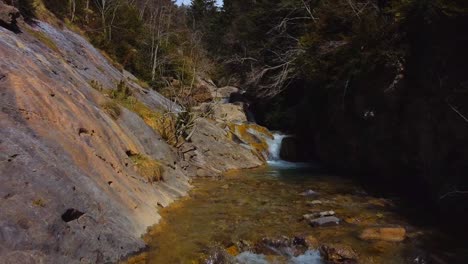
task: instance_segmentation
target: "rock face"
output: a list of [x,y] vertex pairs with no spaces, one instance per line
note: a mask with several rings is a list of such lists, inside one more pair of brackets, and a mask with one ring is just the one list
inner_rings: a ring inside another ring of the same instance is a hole
[[[194,148],[190,162],[185,161],[173,148],[138,115],[122,107],[118,107],[119,117],[109,115],[102,106],[110,101],[90,83],[99,83],[104,89],[115,89],[117,83],[124,80],[130,88],[137,99],[150,109],[178,111],[182,108],[152,90],[145,90],[136,83],[136,78],[128,73],[118,71],[94,48],[82,37],[66,29],[60,30],[39,21],[33,28],[24,24],[23,34],[17,34],[0,26],[0,259],[8,263],[98,263],[115,262],[120,258],[145,246],[141,237],[148,226],[155,224],[160,218],[158,211],[159,206],[165,206],[186,193],[190,187],[188,175],[194,175],[199,167],[217,175],[225,170],[259,166],[263,163],[252,151],[230,140],[223,127],[211,120],[200,119],[190,144],[183,148]],[[152,183],[145,179],[136,168],[135,157],[157,162],[161,175],[160,180]],[[38,34],[42,36],[41,40],[34,38]]]
[[224,86],[226,87],[219,88],[215,90],[212,91],[212,97],[213,97],[215,101],[219,101],[224,103],[228,103],[232,95],[240,92],[240,89],[236,87],[230,86]]
[[4,4],[0,0],[0,27],[3,27],[15,33],[20,33],[21,31],[18,25],[18,20],[21,16],[19,10],[11,6]]
[[400,227],[384,227],[380,228],[368,228],[363,231],[360,235],[360,238],[364,240],[380,240],[394,242],[400,242],[404,240],[406,235],[406,231],[404,228]]
[[321,211],[323,212],[319,212],[308,214],[303,215],[303,218],[307,220],[311,220],[316,218],[320,218],[330,216],[336,215],[334,211]]
[[[59,31],[46,24],[39,22],[36,28],[27,29],[48,37],[59,49],[60,53],[26,33],[19,35],[0,27],[0,67],[5,77],[0,82],[0,104],[2,108],[0,114],[0,194],[1,200],[0,231],[0,258],[12,262],[25,258],[37,263],[63,263],[81,259],[89,263],[115,261],[122,256],[143,246],[140,236],[148,226],[158,222],[157,204],[168,204],[185,193],[189,189],[188,179],[177,165],[173,169],[165,165],[164,182],[149,184],[137,173],[126,153],[129,150],[146,155],[167,165],[177,164],[177,157],[161,137],[144,123],[137,115],[124,109],[118,120],[113,120],[100,106],[107,99],[88,85],[91,80],[97,80],[108,87],[114,87],[114,83],[124,78],[122,74],[111,66],[104,57],[81,37],[69,31]],[[161,107],[168,100],[149,90],[146,100]]]
[[194,110],[197,110],[204,114],[208,115],[217,120],[221,122],[230,123],[243,123],[247,122],[247,118],[246,114],[242,105],[231,104],[229,103],[224,104],[216,103],[203,103],[198,107]]
[[294,162],[298,162],[310,160],[313,155],[313,148],[309,147],[309,142],[303,142],[294,136],[286,136],[282,141],[280,152],[281,159]]
[[[454,227],[453,231],[459,233],[459,226],[465,226],[468,219],[467,195],[452,195],[443,199],[439,199],[441,195],[456,189],[463,190],[468,186],[467,176],[468,142],[467,137],[468,93],[457,93],[453,91],[467,90],[468,75],[459,73],[460,65],[464,65],[468,57],[468,39],[453,29],[468,26],[468,17],[465,10],[456,16],[446,16],[438,17],[437,22],[414,24],[417,29],[411,37],[403,39],[393,47],[402,54],[399,62],[393,65],[372,65],[372,70],[356,79],[349,82],[349,87],[353,87],[353,91],[346,94],[345,100],[338,95],[341,87],[332,92],[334,99],[319,106],[324,112],[304,135],[315,135],[315,149],[318,157],[324,166],[352,174],[363,175],[365,180],[393,192],[397,191],[408,196],[408,200],[414,201],[413,206],[418,207],[423,200],[426,204],[425,208],[433,207],[440,224]],[[440,58],[444,58],[444,73],[434,74],[440,70]],[[449,1],[453,9],[467,2]],[[317,101],[305,100],[309,105]],[[392,34],[399,35],[401,31]],[[324,123],[320,120],[330,120]]]
[[223,124],[205,118],[201,118],[196,121],[195,127],[195,131],[191,139],[192,143],[186,143],[184,147],[188,150],[183,152],[184,161],[186,161],[194,167],[199,168],[196,173],[197,176],[211,176],[218,175],[229,170],[236,169],[257,167],[263,164],[262,160],[250,150],[248,146],[243,146],[228,138],[228,132],[222,128]]

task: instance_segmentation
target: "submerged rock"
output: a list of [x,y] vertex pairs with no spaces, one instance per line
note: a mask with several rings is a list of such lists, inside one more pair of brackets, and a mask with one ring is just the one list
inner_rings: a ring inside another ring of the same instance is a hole
[[229,255],[234,256],[238,255],[239,253],[239,251],[236,245],[233,245],[231,246],[227,248],[226,247],[226,251]]
[[319,243],[318,239],[311,235],[310,235],[305,238],[306,245],[307,243],[308,248],[313,249],[314,249],[318,248],[319,244]]
[[328,216],[326,217],[322,217],[310,220],[309,223],[310,225],[314,227],[327,226],[339,225],[340,221],[340,219],[336,217],[332,216]]
[[392,201],[385,199],[381,198],[379,199],[375,198],[377,199],[371,199],[367,202],[372,206],[381,207],[393,207],[394,205]]
[[236,262],[233,257],[226,252],[226,251],[221,248],[215,247],[217,248],[213,248],[209,251],[208,256],[203,262],[205,264],[235,264]]
[[279,255],[288,256],[290,255],[297,256],[304,253],[307,249],[307,245],[305,239],[297,237],[291,239],[287,237],[273,238],[266,237],[259,242],[255,244],[254,251],[255,253],[269,255]]
[[318,193],[314,191],[309,189],[310,190],[307,190],[299,194],[299,195],[304,196],[313,196],[318,195]]
[[358,263],[358,254],[350,247],[345,245],[341,245],[332,244],[328,245],[322,245],[319,249],[320,252],[323,258],[329,263],[352,264]]
[[404,240],[406,236],[406,231],[404,228],[400,227],[384,227],[380,228],[368,228],[363,231],[360,235],[359,237],[364,240],[380,240],[394,242],[400,242]]
[[267,256],[266,256],[262,254],[257,254],[250,252],[243,252],[236,257],[236,263],[241,264],[269,264],[271,263],[267,260]]
[[334,211],[323,211],[321,212],[317,212],[309,214],[302,215],[304,216],[302,217],[307,220],[311,220],[311,219],[324,217],[336,215]]
[[307,201],[306,203],[309,205],[314,205],[323,204],[323,202],[319,200],[315,200],[311,201]]

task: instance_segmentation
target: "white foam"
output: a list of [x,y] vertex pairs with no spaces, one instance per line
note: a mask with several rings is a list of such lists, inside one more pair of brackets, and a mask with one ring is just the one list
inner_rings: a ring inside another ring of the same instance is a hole
[[267,143],[269,147],[269,160],[274,161],[276,161],[281,160],[280,155],[282,140],[287,136],[282,134],[276,133],[275,134],[273,139],[267,139]]
[[308,250],[302,255],[300,255],[296,257],[291,258],[290,262],[288,263],[293,264],[321,264],[323,263],[321,259],[320,254],[317,250]]
[[[296,257],[292,257],[286,262],[289,264],[323,264],[320,254],[317,250],[307,250],[305,253]],[[270,263],[267,259],[265,255],[261,254],[257,254],[250,252],[243,252],[236,256],[236,262],[240,264],[273,264],[275,263]]]
[[238,255],[237,254],[236,261],[240,264],[270,264],[266,259],[265,255],[261,254],[257,254],[250,252],[244,252]]

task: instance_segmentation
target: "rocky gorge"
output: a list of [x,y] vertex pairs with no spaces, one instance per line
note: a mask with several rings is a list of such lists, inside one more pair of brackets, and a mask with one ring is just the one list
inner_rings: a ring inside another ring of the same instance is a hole
[[[344,8],[355,1],[277,1],[225,1],[226,8],[213,7],[214,13],[201,12],[204,26],[190,25],[197,3],[215,5],[213,1],[192,1],[192,7],[176,6],[174,1],[112,1],[0,0],[0,263],[92,263],[167,264],[178,263],[237,264],[436,263],[464,263],[468,257],[464,242],[432,225],[443,217],[442,227],[463,233],[463,188],[464,154],[466,119],[458,105],[463,93],[455,99],[449,90],[440,89],[449,94],[442,104],[437,91],[420,98],[424,90],[405,91],[404,87],[417,86],[427,72],[418,72],[427,57],[431,64],[438,64],[423,50],[406,62],[393,54],[367,54],[369,48],[346,41],[327,41],[353,33],[346,28],[351,24],[361,26],[361,16]],[[297,4],[295,11],[314,17],[308,6],[316,5],[321,19],[313,19],[288,33],[290,19],[271,30],[265,26]],[[363,18],[377,19],[371,25],[394,25],[389,14],[380,15],[388,1],[378,1],[380,5],[358,2]],[[206,17],[233,19],[232,25],[220,19],[218,25],[228,33],[218,43],[202,44],[215,28]],[[444,86],[445,79],[458,80],[465,86],[461,70],[430,85],[434,91]],[[239,46],[253,44],[253,49],[244,55],[260,51],[258,57],[238,58]],[[401,196],[406,189],[419,199],[411,199],[417,208],[410,207]],[[358,35],[356,43],[372,38],[375,30],[359,27],[367,36]],[[375,71],[346,73],[361,63]],[[411,38],[416,43],[427,38],[431,28]],[[269,95],[271,81],[285,86]],[[226,46],[235,56],[224,62],[213,58],[229,55]],[[264,42],[264,35],[279,30],[281,34]],[[384,87],[391,80],[391,89],[376,92],[372,87]],[[352,59],[354,52],[376,60]],[[376,183],[395,192],[386,192],[368,183]],[[293,48],[283,54],[275,46]],[[261,46],[269,42],[274,49],[266,51]],[[300,56],[284,63],[282,56]],[[256,21],[246,28],[239,21]],[[263,15],[275,9],[270,21]],[[445,210],[436,210],[433,203],[440,203]],[[283,66],[271,66],[279,57]],[[340,82],[345,74],[348,79],[343,87]],[[353,49],[349,54],[340,53],[343,49]],[[287,132],[271,131],[262,125]],[[453,45],[443,41],[442,49]],[[399,63],[387,64],[397,57]],[[298,46],[288,46],[292,39]],[[392,34],[389,29],[382,38]]]
[[[170,145],[155,128],[160,113],[183,112],[183,108],[152,90],[142,87],[134,76],[128,72],[118,69],[83,37],[66,28],[39,21],[24,23],[16,9],[0,2],[0,104],[1,108],[0,129],[0,259],[5,263],[98,263],[113,262],[145,246],[140,237],[148,227],[160,221],[158,210],[185,195],[190,188],[191,177],[214,176],[233,169],[252,168],[264,164],[261,133],[267,133],[266,128],[255,134],[256,126],[247,124],[245,115],[238,106],[213,102],[214,108],[236,108],[241,119],[223,119],[226,115],[215,109],[214,114],[221,119],[197,116],[191,139],[178,146]],[[119,83],[124,85],[129,97],[125,104],[110,93],[119,89]],[[229,126],[247,126],[238,136]],[[145,111],[134,111],[136,105]],[[218,88],[210,85],[215,94]]]

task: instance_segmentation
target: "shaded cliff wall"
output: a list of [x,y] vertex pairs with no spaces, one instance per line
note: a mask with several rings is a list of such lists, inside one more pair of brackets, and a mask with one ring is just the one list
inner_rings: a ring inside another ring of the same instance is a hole
[[[347,175],[351,174],[394,193],[404,194],[420,208],[432,213],[440,213],[441,219],[463,223],[465,218],[446,218],[447,214],[465,216],[468,185],[467,175],[468,169],[468,88],[467,84],[468,38],[462,29],[468,27],[467,4],[463,1],[383,1],[385,8],[367,13],[357,18],[353,15],[332,16],[342,18],[341,24],[336,21],[325,25],[323,30],[310,30],[312,45],[308,46],[301,66],[305,69],[311,68],[298,78],[280,95],[268,102],[257,102],[257,117],[260,122],[295,134],[307,149],[310,159],[319,159],[325,167]],[[328,21],[320,16],[323,12],[317,11],[319,21]],[[334,8],[334,14],[343,10]],[[335,45],[337,39],[341,45]]]
[[[328,167],[352,174],[394,193],[403,194],[421,209],[434,213],[433,222],[445,221],[447,214],[459,216],[449,220],[453,227],[463,223],[466,218],[466,207],[468,183],[466,176],[468,169],[468,91],[466,69],[468,38],[458,30],[468,26],[468,20],[466,16],[442,16],[429,22],[417,17],[408,21],[397,34],[401,34],[399,48],[403,54],[401,64],[397,67],[379,65],[367,75],[350,80],[346,92],[340,91],[328,94],[320,126],[316,131],[316,154]],[[399,81],[393,86],[394,80]]]

